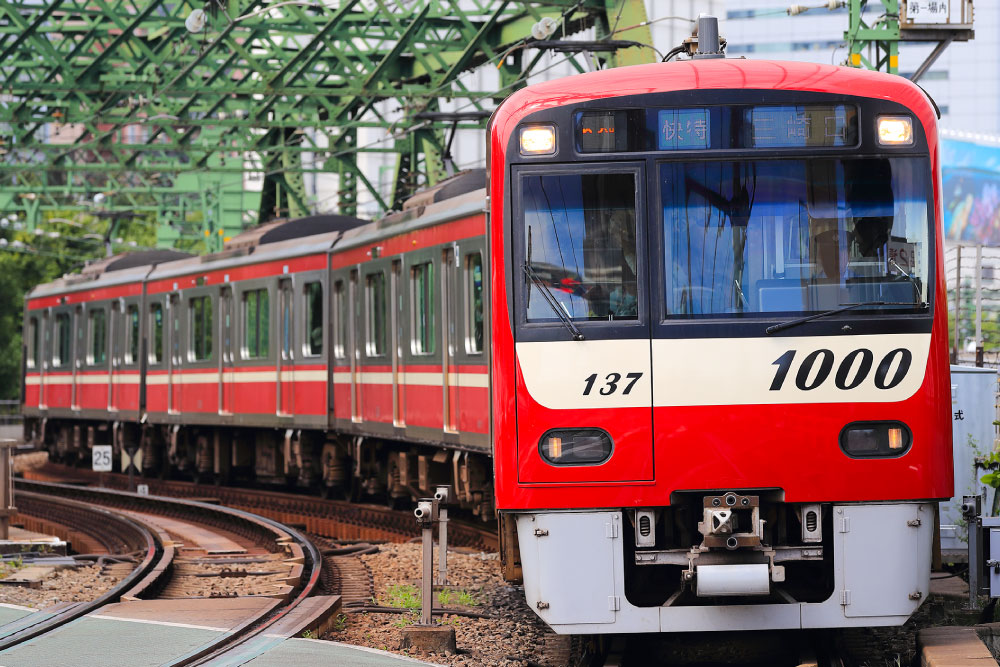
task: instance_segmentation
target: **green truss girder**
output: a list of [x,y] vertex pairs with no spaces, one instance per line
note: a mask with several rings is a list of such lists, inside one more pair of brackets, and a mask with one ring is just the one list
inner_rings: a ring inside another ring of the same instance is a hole
[[899,0],[877,0],[882,6],[883,11],[870,26],[862,17],[869,0],[849,0],[849,29],[843,34],[848,46],[848,65],[855,67],[897,74],[900,35],[899,14]]
[[[414,118],[421,112],[440,110],[447,101],[464,110],[491,111],[501,99],[522,84],[540,60],[540,51],[529,55],[531,26],[545,16],[558,20],[556,39],[596,25],[598,37],[651,42],[642,0],[360,0],[281,2],[222,0],[167,2],[163,0],[0,0],[0,213],[19,212],[35,221],[47,211],[87,209],[94,194],[104,192],[109,209],[153,213],[164,223],[161,243],[202,237],[211,250],[247,223],[245,210],[259,210],[257,220],[309,212],[303,174],[328,172],[340,175],[340,209],[352,214],[360,188],[385,209],[416,188],[447,176],[442,150],[450,131],[485,127],[485,121],[436,122]],[[360,155],[387,152],[399,155],[395,187],[381,192],[359,168]],[[475,90],[464,74],[480,66],[499,69],[502,89]],[[597,53],[610,66],[653,60],[651,48]],[[387,139],[375,145],[358,146],[358,128],[385,128]],[[203,32],[192,34],[184,21],[197,8],[209,16]],[[244,174],[262,173],[263,193],[246,192]]]

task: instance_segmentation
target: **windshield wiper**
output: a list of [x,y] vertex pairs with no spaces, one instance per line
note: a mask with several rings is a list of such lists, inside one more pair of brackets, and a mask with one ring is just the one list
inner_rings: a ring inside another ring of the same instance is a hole
[[772,334],[804,323],[864,306],[914,306],[920,309],[926,309],[928,305],[926,302],[896,302],[871,301],[848,304],[838,308],[818,313],[813,315],[784,322],[765,328],[765,334]]
[[581,341],[585,339],[583,334],[573,322],[571,318],[565,313],[548,287],[526,261],[523,266],[524,273],[538,288],[546,302],[557,315],[562,323],[571,334],[574,340]]
[[918,300],[920,299],[920,290],[913,275],[910,274],[903,270],[895,260],[890,257],[887,261],[900,272],[901,276],[908,280],[912,285],[914,292],[914,298]]

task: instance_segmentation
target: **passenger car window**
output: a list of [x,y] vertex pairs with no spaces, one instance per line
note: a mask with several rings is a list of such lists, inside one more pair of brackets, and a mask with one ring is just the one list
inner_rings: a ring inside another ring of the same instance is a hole
[[88,359],[88,363],[92,365],[98,365],[106,362],[107,354],[107,327],[106,312],[102,309],[91,311],[89,319],[90,321],[90,339],[91,347]]
[[70,317],[68,313],[57,314],[55,319],[57,344],[56,352],[53,362],[55,366],[64,366],[69,365],[70,361],[71,347],[71,338]]
[[28,345],[26,363],[29,368],[33,368],[36,366],[39,334],[38,329],[38,321],[36,317],[29,318]]
[[334,315],[335,321],[333,325],[333,333],[334,337],[333,346],[333,350],[335,358],[340,359],[346,359],[347,321],[347,300],[344,287],[344,283],[342,280],[336,282],[334,286]]
[[268,356],[269,350],[269,297],[267,288],[245,292],[243,301],[244,311],[244,358],[263,358]]
[[478,252],[467,255],[465,264],[466,270],[465,284],[466,308],[466,329],[465,336],[467,353],[474,354],[482,353],[483,349],[484,328],[483,309],[483,273],[482,256]]
[[434,317],[434,300],[433,263],[427,262],[411,267],[411,350],[414,355],[429,355],[434,352],[435,344]]
[[212,355],[213,320],[212,301],[209,295],[191,298],[189,309],[191,325],[191,357],[197,361],[210,359]]
[[158,364],[162,362],[163,358],[163,305],[160,303],[153,303],[150,308],[150,325],[152,343],[150,347],[150,362]]
[[137,305],[128,305],[126,311],[126,334],[125,363],[129,364],[133,364],[138,360],[139,354],[139,340],[140,332],[139,309]]
[[366,306],[367,310],[366,327],[366,350],[368,356],[383,356],[385,352],[385,321],[386,299],[385,278],[384,271],[366,275]]
[[306,319],[305,326],[306,337],[305,346],[306,354],[310,356],[318,356],[322,354],[323,348],[323,293],[322,284],[318,281],[305,284]]

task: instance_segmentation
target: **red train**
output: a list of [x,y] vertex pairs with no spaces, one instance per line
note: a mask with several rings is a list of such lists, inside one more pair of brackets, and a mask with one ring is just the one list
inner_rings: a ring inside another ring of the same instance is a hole
[[496,494],[508,571],[521,565],[528,604],[559,633],[601,633],[798,628],[901,624],[927,595],[936,500],[952,497],[951,431],[937,130],[934,105],[921,90],[901,77],[830,66],[717,58],[600,71],[531,86],[510,96],[495,113],[490,128],[491,169],[492,405]]
[[371,224],[334,215],[274,223],[234,239],[223,253],[199,258],[150,253],[114,258],[35,290],[26,298],[25,409],[27,433],[64,458],[85,457],[94,442],[141,446],[144,470],[294,483],[350,496],[381,494],[391,502],[428,495],[436,484],[452,483],[460,503],[487,518],[498,508],[506,574],[523,576],[528,603],[559,633],[607,633],[901,624],[927,595],[935,501],[952,495],[947,338],[936,121],[932,104],[919,88],[898,77],[812,64],[708,59],[597,72],[528,87],[510,97],[491,119],[488,189],[482,172],[464,175],[409,200],[403,211]]
[[194,258],[168,250],[136,253],[94,263],[80,273],[36,288],[27,296],[24,330],[25,350],[24,410],[27,436],[46,444],[57,458],[86,458],[94,443],[141,448],[143,469],[149,474],[179,471],[201,479],[253,478],[259,481],[296,484],[342,495],[383,494],[391,503],[432,493],[437,484],[453,483],[459,503],[486,517],[492,517],[492,480],[489,457],[488,332],[485,323],[485,172],[466,173],[411,199],[403,211],[374,223],[341,216],[323,216],[271,223],[236,237],[222,253]]

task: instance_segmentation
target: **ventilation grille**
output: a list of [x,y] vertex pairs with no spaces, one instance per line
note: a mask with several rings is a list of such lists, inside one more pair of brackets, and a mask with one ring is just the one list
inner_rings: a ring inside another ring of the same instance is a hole
[[805,523],[806,529],[809,533],[813,533],[817,530],[818,522],[818,517],[815,511],[809,510],[811,511],[806,512],[805,519]]

